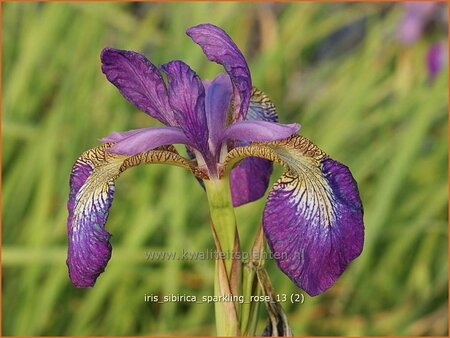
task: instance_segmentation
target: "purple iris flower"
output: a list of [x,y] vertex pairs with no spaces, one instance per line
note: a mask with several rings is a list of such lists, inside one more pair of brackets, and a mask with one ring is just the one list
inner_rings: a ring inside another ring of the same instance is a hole
[[403,3],[405,11],[403,20],[400,24],[398,28],[398,37],[402,43],[409,45],[414,43],[420,38],[427,23],[435,11],[439,4],[438,2],[427,1],[425,2],[407,2]]
[[430,82],[436,78],[436,77],[444,67],[447,59],[446,52],[449,49],[445,47],[443,43],[434,43],[429,49],[427,55],[427,65],[429,77]]
[[[281,164],[286,171],[271,190],[264,210],[263,225],[266,238],[280,268],[299,286],[311,295],[316,295],[331,287],[350,262],[362,252],[364,233],[363,210],[356,183],[347,167],[331,159],[309,140],[296,134],[301,126],[297,124],[279,124],[274,106],[263,92],[253,87],[249,69],[244,57],[233,41],[222,29],[210,24],[203,24],[187,29],[188,36],[201,47],[208,59],[222,65],[226,71],[211,81],[202,81],[188,65],[181,61],[172,61],[158,68],[142,55],[135,52],[106,48],[101,53],[102,71],[128,101],[150,116],[160,121],[164,126],[139,129],[113,133],[102,139],[103,144],[82,154],[72,169],[68,207],[68,265],[71,282],[78,287],[92,287],[111,257],[110,235],[104,228],[114,193],[114,180],[125,170],[136,165],[148,163],[165,163],[189,169],[199,180],[220,180],[226,177],[230,180],[233,205],[237,206],[261,198],[267,190],[273,162]],[[178,153],[172,144],[185,144],[189,154],[186,158]]]

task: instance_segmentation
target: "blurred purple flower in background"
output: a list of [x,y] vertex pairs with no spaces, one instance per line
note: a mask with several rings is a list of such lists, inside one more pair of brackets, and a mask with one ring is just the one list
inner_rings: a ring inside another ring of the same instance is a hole
[[[404,17],[397,30],[397,37],[400,42],[406,45],[410,46],[416,43],[423,35],[428,24],[434,21],[439,21],[439,15],[446,11],[439,2],[406,2],[402,4],[404,11]],[[448,45],[442,42],[438,42],[431,45],[428,50],[426,57],[426,63],[428,74],[428,80],[432,82],[445,66],[448,55],[447,51]],[[446,20],[445,26],[448,31],[448,20]],[[446,14],[444,18],[448,18]]]
[[427,55],[427,62],[429,78],[430,81],[434,80],[434,79],[447,64],[448,55],[447,51],[449,46],[442,43],[434,43],[429,49]]
[[427,23],[430,19],[438,7],[439,3],[437,2],[406,2],[402,4],[405,11],[403,20],[400,24],[398,28],[397,34],[400,41],[405,44],[409,45],[414,43],[421,37],[425,27]]

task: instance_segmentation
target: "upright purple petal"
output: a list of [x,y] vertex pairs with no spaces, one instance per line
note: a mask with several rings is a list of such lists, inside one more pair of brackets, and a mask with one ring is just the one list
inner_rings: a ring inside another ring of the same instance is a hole
[[102,139],[102,142],[116,142],[108,151],[115,154],[133,155],[139,153],[148,151],[164,145],[179,144],[191,144],[189,140],[181,129],[173,127],[153,127],[149,128],[145,128],[127,131],[122,133],[114,132],[108,136]]
[[214,152],[220,141],[226,124],[227,114],[228,107],[229,107],[232,94],[232,85],[228,76],[224,74],[220,74],[211,82],[207,84],[206,93],[205,108],[208,126],[210,143],[213,149],[210,149]]
[[[272,162],[266,159],[253,157],[249,157],[244,159],[236,166],[231,170],[231,189],[233,204],[235,207],[257,200],[263,196],[266,192],[273,169]],[[253,88],[248,111],[245,120],[256,121],[277,122],[278,119],[275,107],[266,94],[255,88]],[[237,141],[235,146],[245,146],[251,142]]]
[[167,74],[169,85],[169,102],[175,114],[176,119],[180,127],[184,132],[186,136],[194,146],[204,154],[208,153],[208,129],[205,111],[205,93],[203,85],[196,73],[187,65],[181,61],[172,61],[162,66],[162,70]]
[[141,54],[131,51],[120,50],[109,48],[104,48],[101,54],[102,70],[108,80],[116,86],[124,97],[138,108],[167,125],[176,126],[176,122],[170,107],[164,82],[157,68]]
[[219,63],[224,67],[231,79],[233,84],[234,92],[232,112],[233,116],[233,120],[240,120],[245,119],[249,105],[252,88],[251,75],[246,60],[239,49],[225,31],[218,27],[210,24],[201,24],[187,29],[187,35],[191,37],[203,50],[209,60]]
[[249,108],[246,116],[246,120],[257,120],[271,122],[278,122],[278,116],[274,105],[266,94],[260,90],[254,87],[252,91]]

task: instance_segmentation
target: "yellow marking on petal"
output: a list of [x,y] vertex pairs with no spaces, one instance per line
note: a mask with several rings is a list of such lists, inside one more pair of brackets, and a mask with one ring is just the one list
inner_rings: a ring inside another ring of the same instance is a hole
[[260,90],[253,86],[250,101],[250,107],[253,105],[260,106],[264,112],[258,119],[269,120],[273,122],[277,122],[277,114],[275,106],[264,92]]
[[89,217],[93,209],[102,210],[105,206],[108,195],[114,188],[114,182],[117,177],[127,169],[142,164],[155,163],[161,163],[174,165],[189,169],[198,177],[202,179],[208,179],[203,172],[194,165],[193,161],[189,161],[178,154],[173,146],[167,146],[130,156],[126,155],[113,154],[107,151],[113,144],[108,142],[98,147],[85,151],[75,163],[73,167],[89,165],[92,171],[78,192],[75,199],[75,204],[72,223],[74,231],[78,231],[80,217]]
[[284,167],[285,172],[273,186],[273,190],[283,190],[287,193],[292,192],[292,202],[296,204],[298,210],[304,210],[304,217],[307,219],[312,219],[316,217],[324,217],[324,224],[330,226],[334,221],[336,217],[332,206],[333,196],[331,188],[325,179],[321,170],[321,160],[328,155],[304,136],[294,135],[289,138],[277,141],[267,142],[255,142],[248,146],[234,148],[228,155],[223,164],[225,169],[224,173],[228,174],[235,165],[245,157],[252,156],[264,158],[272,161]]

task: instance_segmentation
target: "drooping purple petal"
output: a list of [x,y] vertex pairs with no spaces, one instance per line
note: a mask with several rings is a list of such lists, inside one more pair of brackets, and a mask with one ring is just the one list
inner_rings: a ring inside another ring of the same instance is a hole
[[[233,205],[236,207],[257,200],[263,196],[267,190],[271,174],[273,170],[273,166],[272,162],[266,159],[253,157],[243,159],[231,172],[231,189]],[[277,122],[278,119],[275,107],[266,94],[255,88],[253,88],[248,111],[246,117],[247,120],[255,120],[271,122]],[[249,144],[249,142],[237,141],[235,146],[244,146]]]
[[191,37],[193,41],[201,47],[209,60],[219,63],[224,67],[231,79],[233,84],[234,92],[232,112],[233,116],[233,120],[239,120],[244,119],[248,109],[252,88],[251,75],[246,60],[239,49],[225,31],[218,27],[210,24],[202,24],[192,27],[187,30],[187,35]]
[[138,108],[167,125],[176,126],[176,122],[168,102],[168,98],[164,82],[157,68],[144,56],[138,53],[131,51],[120,50],[109,48],[104,48],[101,54],[102,70],[108,80],[116,86],[124,97]]
[[271,142],[254,143],[249,145],[232,149],[223,162],[224,171],[227,172],[240,161],[249,156],[265,158],[281,165],[285,168],[285,172],[270,191],[263,215],[263,228],[270,247],[281,270],[299,286],[312,296],[316,295],[331,287],[347,266],[349,262],[357,257],[362,251],[364,238],[363,209],[356,183],[347,167],[331,159],[321,150],[305,137],[294,135],[287,139]]
[[113,133],[101,140],[104,142],[117,142],[108,151],[112,153],[119,154],[132,155],[151,150],[164,145],[177,144],[192,144],[181,129],[173,127],[151,127],[128,131],[121,134],[116,132]]
[[181,61],[172,61],[162,66],[162,70],[167,74],[169,85],[169,101],[179,125],[184,132],[186,136],[194,146],[204,154],[208,152],[208,132],[207,121],[205,111],[205,93],[203,85],[196,73],[187,65]]
[[201,177],[201,173],[173,149],[166,147],[130,156],[112,154],[109,150],[111,142],[86,151],[81,155],[73,166],[70,181],[70,192],[67,206],[69,213],[67,221],[68,249],[67,263],[70,279],[75,287],[92,287],[98,277],[104,270],[111,256],[111,246],[109,242],[110,235],[104,228],[113,199],[115,186],[114,181],[120,174],[129,168],[142,164],[153,163],[162,163],[179,166],[192,171]]
[[[263,221],[264,230],[270,247],[273,253],[278,256],[277,262],[281,270],[300,287],[312,296],[318,295],[333,285],[346,268],[349,262],[357,257],[362,251],[364,236],[363,211],[356,183],[347,167],[335,161],[325,157],[320,161],[320,165],[316,167],[316,161],[308,160],[299,161],[296,176],[291,173],[283,175],[270,192],[268,200],[264,210]],[[296,168],[294,163],[290,168]]]
[[262,121],[239,121],[231,125],[225,130],[223,140],[238,140],[252,142],[260,142],[280,140],[288,137],[298,132],[300,125],[296,123],[292,124],[284,124]]
[[232,94],[232,85],[228,76],[224,74],[219,74],[213,81],[208,84],[206,91],[205,108],[209,132],[209,137],[213,153],[220,140],[225,129],[228,107],[229,107]]
[[[108,211],[112,203],[114,192],[114,184],[107,181],[102,182],[99,186],[92,186],[94,166],[89,159],[90,156],[81,156],[74,165],[72,171],[70,179],[70,187],[69,200],[67,205],[69,213],[67,224],[68,242],[68,257],[66,262],[69,270],[69,276],[74,286],[79,287],[92,287],[98,277],[104,270],[111,256],[111,246],[109,242],[110,235],[104,228],[108,215]],[[95,158],[99,155],[95,152],[91,155]]]

